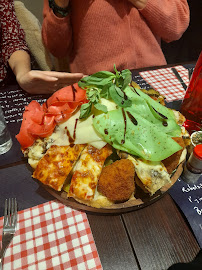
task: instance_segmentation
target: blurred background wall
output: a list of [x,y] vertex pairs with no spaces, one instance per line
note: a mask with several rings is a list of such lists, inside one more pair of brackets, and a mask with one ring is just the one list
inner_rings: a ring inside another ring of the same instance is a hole
[[43,9],[43,0],[19,0],[24,3],[25,7],[29,10],[37,17],[40,22],[41,23],[42,23],[43,17],[43,13],[42,15]]

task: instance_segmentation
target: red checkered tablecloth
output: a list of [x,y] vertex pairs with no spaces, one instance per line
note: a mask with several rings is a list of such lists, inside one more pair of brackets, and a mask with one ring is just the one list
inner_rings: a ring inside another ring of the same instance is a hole
[[[102,269],[101,263],[97,251],[90,227],[85,213],[70,208],[57,201],[52,201],[18,212],[18,221],[17,230],[12,242],[6,251],[3,270],[20,270],[24,269],[29,270],[58,270],[62,269],[83,270],[89,269],[94,270]],[[0,219],[0,231],[2,233],[3,222],[3,216]],[[0,240],[2,236],[0,232]]]
[[[160,69],[152,70],[148,71],[140,72],[141,77],[147,82],[156,90],[160,92],[163,96],[165,96],[167,102],[171,102],[171,101],[175,100],[184,99],[183,98],[185,94],[185,90],[184,89],[178,80],[173,73],[171,69],[172,68],[162,68]],[[189,81],[188,74],[188,70],[182,66],[180,64],[179,66],[175,66],[175,67],[179,73],[186,85],[187,84],[188,86]]]

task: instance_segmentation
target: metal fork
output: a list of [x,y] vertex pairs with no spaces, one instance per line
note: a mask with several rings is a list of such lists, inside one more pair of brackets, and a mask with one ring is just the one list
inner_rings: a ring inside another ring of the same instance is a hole
[[11,200],[9,197],[8,201],[6,198],[5,203],[4,220],[3,227],[2,244],[2,248],[0,251],[0,270],[4,269],[3,268],[3,260],[6,250],[8,247],[13,238],[16,231],[17,221],[17,200],[13,198]]

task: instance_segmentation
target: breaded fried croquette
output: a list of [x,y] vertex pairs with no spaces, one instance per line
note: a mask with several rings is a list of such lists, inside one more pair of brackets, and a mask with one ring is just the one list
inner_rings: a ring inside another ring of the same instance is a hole
[[133,164],[130,160],[124,159],[120,160],[118,160],[114,162],[114,163],[103,168],[102,172],[99,179],[98,186],[98,191],[104,195],[110,200],[116,202],[122,202],[127,201],[135,190],[135,181],[134,183],[135,169]]
[[179,162],[182,152],[185,147],[184,141],[183,138],[179,137],[173,137],[172,139],[176,141],[176,142],[183,148],[172,155],[162,161],[162,162],[166,168],[169,174],[173,173],[174,168],[175,170]]

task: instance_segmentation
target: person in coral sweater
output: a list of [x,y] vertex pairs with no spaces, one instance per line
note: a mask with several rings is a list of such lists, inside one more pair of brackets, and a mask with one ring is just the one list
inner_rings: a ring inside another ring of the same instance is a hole
[[6,84],[7,81],[10,81],[9,72],[10,67],[15,76],[18,83],[22,89],[31,94],[45,94],[52,93],[57,90],[65,86],[76,82],[83,77],[83,74],[79,73],[74,74],[62,72],[31,70],[31,62],[28,47],[25,40],[25,34],[17,18],[15,13],[14,4],[13,0],[1,0],[0,3],[0,86]]
[[187,28],[189,24],[189,7],[186,0],[85,0],[44,0],[44,7],[43,12],[44,18],[42,26],[42,36],[44,44],[47,48],[57,58],[68,57],[70,65],[71,72],[81,72],[87,75],[103,70],[107,70],[112,71],[115,63],[118,70],[126,69],[135,69],[144,67],[164,65],[167,62],[161,49],[161,39],[167,42],[179,39]]

